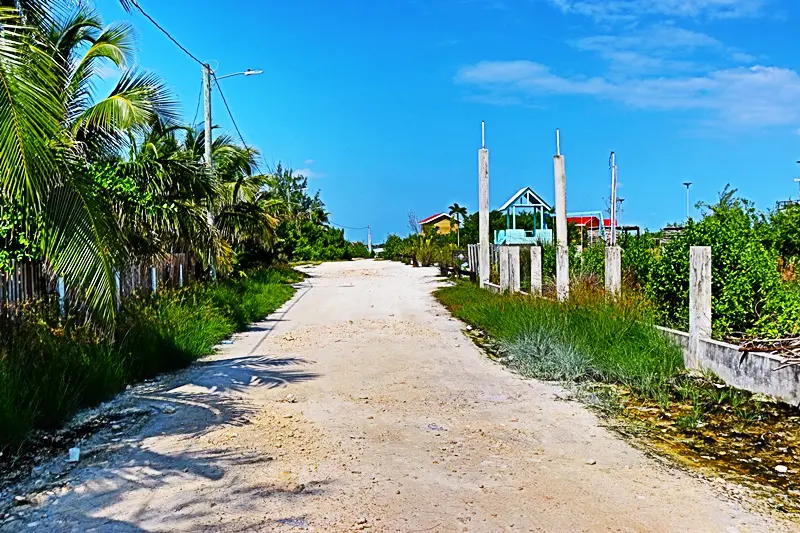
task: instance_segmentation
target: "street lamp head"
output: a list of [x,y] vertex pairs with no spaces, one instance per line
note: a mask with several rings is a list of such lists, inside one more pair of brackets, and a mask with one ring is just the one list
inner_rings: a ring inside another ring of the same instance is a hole
[[688,182],[683,182],[683,185],[688,189],[692,184],[692,182],[690,182],[686,181]]
[[257,70],[247,69],[243,74],[246,76],[258,75],[263,73],[263,71],[261,70]]

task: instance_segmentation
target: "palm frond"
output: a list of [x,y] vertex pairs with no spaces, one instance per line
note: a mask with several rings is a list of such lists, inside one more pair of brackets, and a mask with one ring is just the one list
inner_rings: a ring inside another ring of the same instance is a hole
[[46,50],[39,47],[32,42],[30,28],[21,25],[18,12],[11,8],[0,8],[0,26],[4,27],[0,41],[0,189],[5,196],[17,199],[24,197],[28,202],[40,203],[58,175],[57,153],[51,149],[51,142],[59,136],[63,107],[58,94],[58,68]]

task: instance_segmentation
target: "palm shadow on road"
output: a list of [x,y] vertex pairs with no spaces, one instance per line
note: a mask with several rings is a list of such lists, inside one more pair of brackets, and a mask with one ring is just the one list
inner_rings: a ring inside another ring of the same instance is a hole
[[[203,523],[224,512],[246,515],[269,498],[303,498],[321,491],[324,482],[309,482],[300,491],[295,484],[273,485],[255,484],[230,472],[236,467],[247,466],[264,471],[275,468],[273,458],[258,451],[249,451],[219,443],[206,446],[190,446],[189,441],[213,432],[232,430],[244,426],[263,408],[247,396],[256,389],[289,388],[291,384],[315,379],[318,375],[308,370],[311,363],[302,359],[251,355],[200,361],[188,369],[136,387],[127,396],[125,404],[149,410],[152,414],[135,430],[118,432],[108,429],[94,435],[86,445],[87,450],[98,449],[65,477],[82,485],[82,492],[72,491],[63,496],[59,505],[47,508],[52,513],[46,529],[58,531],[105,531],[136,532],[156,521],[160,524],[157,529],[184,529],[188,524]],[[153,441],[166,436],[179,437],[178,441],[165,451],[162,446],[157,453],[152,446]],[[263,524],[247,523],[245,530],[255,527],[266,527],[269,522],[265,517]],[[166,500],[158,489],[173,485]],[[236,531],[236,523],[228,523],[223,530]],[[124,499],[126,513],[115,509]],[[131,514],[132,504],[137,510]]]

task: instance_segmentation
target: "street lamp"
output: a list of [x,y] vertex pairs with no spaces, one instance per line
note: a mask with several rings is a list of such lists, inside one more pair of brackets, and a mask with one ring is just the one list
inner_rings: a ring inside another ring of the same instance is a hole
[[[204,103],[204,123],[205,139],[204,148],[205,163],[209,169],[212,169],[212,123],[211,100],[211,79],[213,72],[209,64],[205,63],[203,67]],[[217,80],[228,77],[239,75],[243,75],[248,76],[261,73],[263,71],[256,71],[248,69],[247,71],[223,76]],[[209,226],[214,226],[214,217],[209,209],[207,216]],[[212,260],[211,271],[211,275],[212,279],[216,279],[216,266]]]
[[687,222],[690,217],[690,196],[689,189],[692,184],[692,182],[683,182],[683,184],[686,188],[686,214]]
[[[205,63],[203,67],[204,93],[205,129],[205,157],[206,163],[210,168],[212,164],[211,158],[212,156],[212,124],[211,101],[211,77],[214,74],[209,64]],[[240,75],[247,76],[262,74],[264,71],[248,69],[246,71],[225,75],[220,77],[216,77],[217,81],[222,79]]]
[[247,69],[246,71],[234,73],[218,77],[217,76],[217,80],[219,80],[235,76],[241,75],[246,76],[250,76],[263,74],[263,70],[257,70]]

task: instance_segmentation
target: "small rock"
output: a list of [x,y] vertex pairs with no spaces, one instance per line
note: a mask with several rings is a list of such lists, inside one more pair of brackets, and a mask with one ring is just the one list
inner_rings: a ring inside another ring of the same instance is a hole
[[362,518],[356,522],[356,525],[361,525],[369,523],[367,522],[369,521],[365,518]]
[[775,468],[775,470],[779,473],[784,473],[788,472],[788,467],[787,467],[784,465],[777,465]]
[[162,413],[169,415],[174,414],[177,412],[177,408],[173,406],[169,405],[162,408]]
[[594,465],[596,464],[596,460],[592,459],[587,459],[585,462],[585,464],[590,465]]
[[16,495],[18,496],[14,496],[14,504],[18,506],[27,505],[28,505],[32,502],[25,496]]
[[292,414],[287,414],[286,416],[285,414],[283,418],[288,419],[294,418]]
[[112,424],[111,428],[113,432],[114,431],[118,431],[122,430],[122,426],[119,424]]
[[305,491],[306,487],[304,484],[298,484],[297,486],[293,488],[292,492],[295,494],[297,494],[301,493]]

